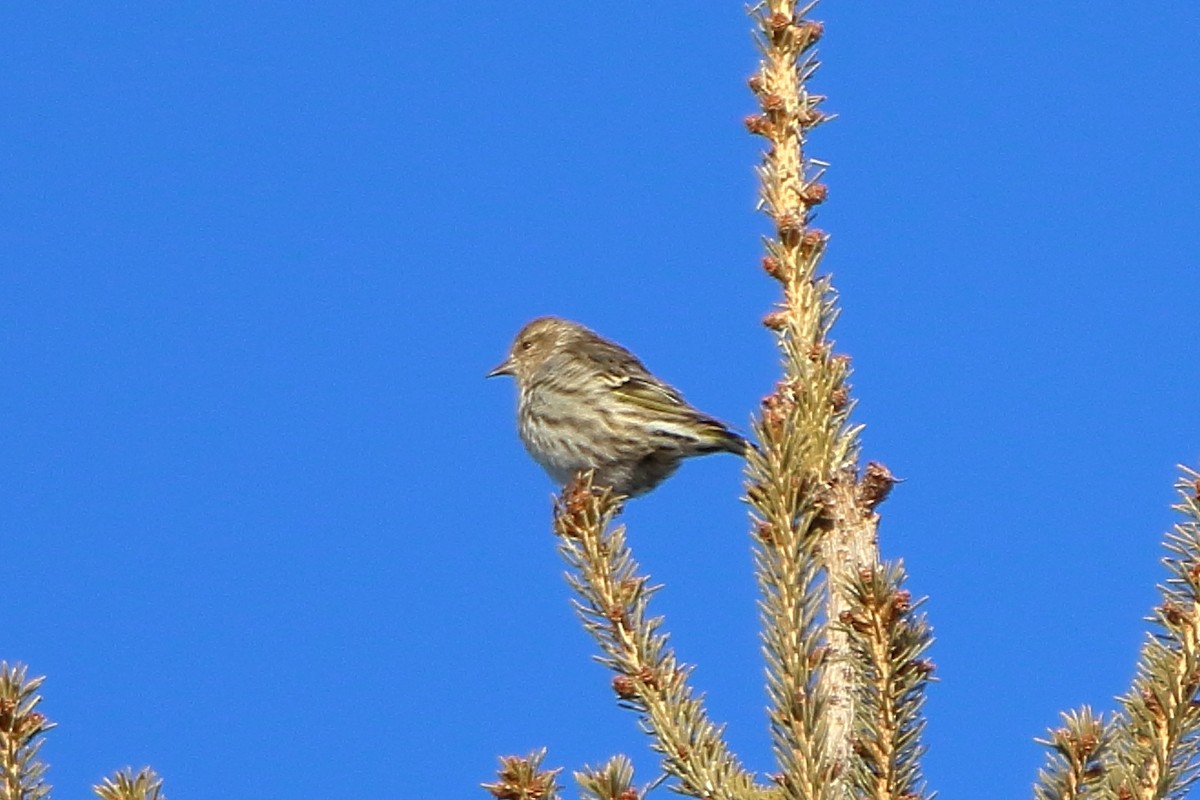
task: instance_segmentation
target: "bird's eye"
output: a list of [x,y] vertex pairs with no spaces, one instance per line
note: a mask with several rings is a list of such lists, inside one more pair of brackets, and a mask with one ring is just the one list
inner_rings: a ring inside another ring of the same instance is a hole
[[520,343],[521,350],[526,351],[530,350],[534,343],[530,340],[525,340]]

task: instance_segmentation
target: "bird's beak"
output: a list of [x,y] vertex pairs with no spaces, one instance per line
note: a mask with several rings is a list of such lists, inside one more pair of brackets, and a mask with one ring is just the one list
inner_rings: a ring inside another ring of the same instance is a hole
[[503,375],[508,375],[510,376],[514,374],[514,365],[510,357],[503,361],[490,371],[485,377],[490,378]]

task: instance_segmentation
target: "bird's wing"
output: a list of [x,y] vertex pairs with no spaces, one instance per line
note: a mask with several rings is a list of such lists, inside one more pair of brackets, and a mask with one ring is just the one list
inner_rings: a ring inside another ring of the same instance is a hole
[[652,378],[626,374],[613,388],[614,392],[630,403],[654,412],[668,416],[677,415],[681,412],[687,415],[689,407],[677,390]]
[[620,395],[624,401],[649,411],[654,421],[651,425],[661,433],[696,442],[701,448],[698,452],[712,452],[716,450],[725,450],[744,455],[748,445],[743,437],[729,429],[724,423],[697,410],[688,404],[674,388],[653,379],[647,381],[634,376],[612,390]]
[[605,341],[605,347],[592,349],[589,354],[600,371],[602,378],[612,391],[628,402],[655,412],[667,415],[677,414],[688,409],[687,403],[678,391],[654,377],[636,356],[619,345]]
[[593,354],[604,380],[613,392],[626,402],[651,412],[664,431],[683,437],[710,443],[716,448],[744,454],[747,446],[744,438],[727,428],[725,424],[694,409],[675,388],[654,377],[634,355],[614,344],[601,355]]

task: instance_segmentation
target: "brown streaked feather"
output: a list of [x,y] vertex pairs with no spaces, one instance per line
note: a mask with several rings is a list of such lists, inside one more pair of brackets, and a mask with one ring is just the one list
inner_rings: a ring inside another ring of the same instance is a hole
[[596,481],[625,496],[636,496],[651,490],[676,470],[683,459],[721,450],[744,455],[752,445],[721,422],[693,408],[675,388],[655,377],[632,352],[572,321],[545,316],[524,325],[511,346],[508,359],[490,374],[510,374],[518,384],[518,433],[532,456],[556,482],[566,483],[582,470],[593,469]]

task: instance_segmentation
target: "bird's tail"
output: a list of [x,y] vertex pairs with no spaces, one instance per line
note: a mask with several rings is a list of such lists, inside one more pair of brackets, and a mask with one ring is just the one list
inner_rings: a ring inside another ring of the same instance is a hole
[[722,452],[729,452],[744,457],[752,450],[757,450],[756,446],[744,437],[726,427],[723,423],[714,420],[705,427],[701,452],[707,453]]

